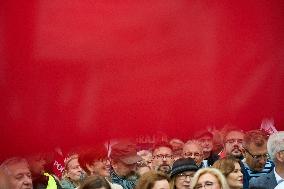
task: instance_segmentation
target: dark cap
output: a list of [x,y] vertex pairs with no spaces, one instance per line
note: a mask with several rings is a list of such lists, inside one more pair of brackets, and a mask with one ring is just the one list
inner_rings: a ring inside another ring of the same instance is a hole
[[213,138],[213,133],[209,132],[211,131],[205,130],[199,130],[201,131],[197,131],[194,138],[197,139],[198,139],[204,136],[211,136],[209,137]]
[[137,156],[136,145],[131,143],[130,143],[123,141],[124,142],[119,142],[116,144],[112,146],[111,154],[110,157],[115,160],[119,160],[126,164],[133,164],[138,162],[142,160],[142,159],[138,154]]
[[197,171],[199,169],[195,162],[192,158],[181,158],[177,160],[173,163],[173,165],[170,176],[171,178],[177,174],[181,173],[185,171]]

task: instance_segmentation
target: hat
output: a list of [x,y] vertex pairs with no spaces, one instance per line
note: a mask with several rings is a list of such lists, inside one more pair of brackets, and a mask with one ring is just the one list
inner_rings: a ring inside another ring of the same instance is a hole
[[284,150],[284,131],[280,131],[275,133],[271,135],[270,135],[268,140],[267,145],[268,152],[272,159],[272,161],[274,157],[277,152]]
[[181,173],[185,171],[197,171],[199,169],[195,162],[192,158],[181,158],[177,160],[173,163],[173,165],[170,176],[171,178],[175,175]]
[[122,142],[118,142],[118,143],[112,146],[110,157],[115,160],[119,160],[126,164],[130,165],[138,162],[142,160],[142,158],[138,155],[137,154],[136,149],[136,145],[132,144],[133,143]]
[[209,132],[211,131],[205,130],[199,130],[201,131],[197,131],[195,135],[195,139],[198,139],[204,136],[211,136],[209,137],[213,138],[213,133]]

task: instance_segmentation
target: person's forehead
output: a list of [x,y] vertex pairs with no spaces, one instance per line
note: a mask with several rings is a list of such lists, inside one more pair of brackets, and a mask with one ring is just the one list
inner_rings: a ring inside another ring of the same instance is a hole
[[160,147],[154,150],[153,154],[172,154],[172,151],[169,147],[163,146]]
[[201,175],[198,180],[198,183],[202,183],[206,181],[210,181],[215,182],[217,181],[217,178],[213,175],[209,173],[204,173],[206,174]]
[[73,158],[75,159],[70,160],[68,164],[68,167],[73,167],[79,165],[78,158]]
[[240,131],[231,131],[226,135],[226,139],[232,139],[230,138],[235,139],[243,139],[244,137],[244,133],[243,133]]
[[266,143],[265,143],[261,146],[257,146],[253,143],[252,142],[249,146],[248,144],[248,147],[251,153],[258,154],[262,154],[267,152],[267,150]]
[[30,171],[27,163],[23,162],[19,162],[17,163],[11,164],[7,166],[8,170],[13,174],[15,175],[23,173],[29,173]]
[[197,144],[188,144],[184,146],[184,151],[189,152],[195,152],[196,151],[201,152],[202,151],[202,147]]

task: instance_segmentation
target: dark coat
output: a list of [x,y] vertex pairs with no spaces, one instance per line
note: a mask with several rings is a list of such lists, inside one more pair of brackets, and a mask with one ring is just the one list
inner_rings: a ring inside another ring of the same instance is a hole
[[257,189],[255,188],[264,189],[274,189],[277,185],[277,183],[275,175],[273,169],[270,173],[263,175],[257,178],[252,178],[249,182],[249,188],[252,189]]

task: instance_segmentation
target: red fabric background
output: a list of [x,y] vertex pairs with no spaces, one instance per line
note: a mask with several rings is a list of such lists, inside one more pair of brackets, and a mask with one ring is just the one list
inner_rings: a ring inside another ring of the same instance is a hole
[[207,125],[214,125],[218,128],[229,122],[235,124],[244,129],[258,128],[263,117],[273,117],[278,130],[283,130],[284,118],[284,66],[283,62],[284,58],[284,4],[283,0],[231,1],[152,0],[142,1],[104,1],[58,0],[22,1],[5,0],[0,2],[1,50],[0,58],[1,114],[1,148],[6,154],[34,149],[52,148],[56,146],[70,146],[98,141],[113,137],[129,136],[160,131],[186,139],[195,131]]

